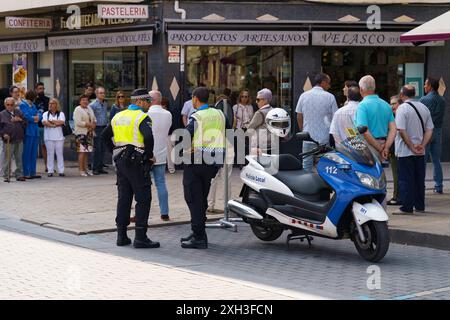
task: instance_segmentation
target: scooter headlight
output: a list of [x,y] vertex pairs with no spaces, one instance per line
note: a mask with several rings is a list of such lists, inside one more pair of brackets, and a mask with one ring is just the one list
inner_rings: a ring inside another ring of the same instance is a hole
[[382,189],[385,187],[386,179],[385,181],[384,171],[380,179],[378,179],[371,175],[357,171],[355,171],[361,183],[366,186],[372,189]]
[[323,157],[335,162],[338,164],[347,165],[351,164],[350,163],[341,157],[336,153],[330,152],[332,153],[328,153],[324,155],[323,156]]

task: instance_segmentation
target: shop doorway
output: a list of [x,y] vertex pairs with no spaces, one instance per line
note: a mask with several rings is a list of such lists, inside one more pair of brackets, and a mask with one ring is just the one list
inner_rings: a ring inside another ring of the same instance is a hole
[[[355,47],[351,48],[327,48],[322,50],[322,71],[330,75],[332,81],[330,92],[334,94],[340,106],[345,102],[345,97],[343,94],[342,89],[346,80],[353,80],[358,81],[363,76],[369,74],[373,76],[376,80],[377,92],[380,97],[388,101],[391,96],[398,94],[402,86],[407,82],[414,83],[421,91],[423,86],[425,54],[425,48],[419,47]],[[411,78],[408,74],[415,75]]]
[[263,88],[269,88],[273,94],[272,106],[285,108],[290,114],[293,107],[292,94],[292,49],[288,47],[268,47],[212,46],[188,46],[187,50],[186,73],[187,94],[189,95],[195,87],[203,85],[211,89],[210,104],[214,103],[217,96],[222,93],[226,88],[231,90],[231,104],[235,104],[241,90],[247,89],[252,100],[255,100],[257,92]]

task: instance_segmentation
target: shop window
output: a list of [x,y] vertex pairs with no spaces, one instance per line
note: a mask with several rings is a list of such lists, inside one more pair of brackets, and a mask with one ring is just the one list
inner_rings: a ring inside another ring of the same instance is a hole
[[12,55],[8,54],[9,55],[0,55],[0,88],[9,88],[12,84]]
[[285,108],[290,113],[292,109],[292,77],[291,73],[292,63],[292,57],[291,48],[285,47],[238,47],[232,46],[228,47],[206,46],[188,46],[186,57],[187,92],[189,95],[196,86],[204,85],[211,89],[210,103],[214,103],[217,96],[227,88],[231,90],[231,103],[235,103],[240,91],[248,88],[252,100],[255,100],[257,92],[263,88],[269,88],[273,94],[272,106]]
[[123,90],[128,97],[134,89],[147,86],[147,61],[148,53],[146,48],[128,47],[126,48],[114,48],[79,50],[71,50],[69,53],[69,83],[70,115],[72,115],[74,109],[78,104],[78,96],[84,93],[84,88],[87,83],[92,83],[96,86],[103,86],[106,90],[106,98],[110,109],[115,100],[116,91]]
[[[375,48],[363,47],[354,47],[352,48],[327,48],[322,51],[322,70],[331,76],[331,87],[330,92],[335,95],[340,105],[344,103],[346,98],[343,94],[342,89],[346,80],[353,80],[358,81],[363,76],[369,74],[376,78],[377,92],[382,99],[389,100],[390,96],[396,95],[408,79],[408,69],[413,67],[417,69],[417,64],[421,64],[423,69],[423,65],[425,61],[425,48],[420,47],[416,48],[412,47],[379,47]],[[423,72],[419,76],[416,72],[416,83],[423,83]]]

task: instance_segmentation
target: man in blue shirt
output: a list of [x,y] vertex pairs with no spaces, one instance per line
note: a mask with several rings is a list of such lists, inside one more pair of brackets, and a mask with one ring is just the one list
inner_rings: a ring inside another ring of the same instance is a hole
[[103,162],[106,149],[101,138],[101,134],[106,127],[108,125],[109,121],[107,113],[107,102],[105,99],[105,89],[102,87],[98,87],[95,92],[97,99],[93,102],[90,105],[95,115],[96,119],[96,124],[94,142],[93,171],[93,175],[106,174],[108,173],[103,169],[105,163]]
[[371,75],[367,75],[360,79],[359,83],[361,95],[363,99],[360,103],[356,113],[356,126],[367,126],[368,129],[364,135],[365,138],[371,147],[372,146],[380,155],[380,159],[388,159],[389,154],[389,150],[393,143],[396,135],[396,126],[392,110],[389,104],[380,98],[375,92],[376,86],[375,80]]
[[441,194],[443,193],[443,175],[440,161],[442,149],[442,127],[445,110],[445,99],[438,94],[439,85],[439,81],[435,79],[428,77],[425,83],[424,88],[426,95],[420,99],[420,102],[424,104],[430,111],[434,127],[432,138],[426,149],[425,162],[427,162],[430,155],[433,163],[434,171],[433,177],[435,182],[434,192]]

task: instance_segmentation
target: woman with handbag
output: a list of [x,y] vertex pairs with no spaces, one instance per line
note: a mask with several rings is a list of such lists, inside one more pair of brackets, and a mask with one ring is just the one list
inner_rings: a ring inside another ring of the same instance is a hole
[[60,177],[64,177],[64,157],[63,159],[64,137],[63,128],[65,124],[65,116],[61,109],[59,101],[56,99],[50,99],[49,104],[49,110],[43,114],[44,135],[44,139],[47,151],[47,163],[48,177],[52,177],[54,173],[54,159],[56,153],[58,172]]
[[96,125],[96,119],[95,115],[93,111],[89,105],[89,96],[83,94],[80,96],[79,103],[80,105],[75,108],[73,116],[75,127],[74,133],[76,136],[76,141],[80,174],[81,176],[85,177],[92,174],[92,172],[88,171],[87,168],[88,153],[91,153],[93,150],[94,132]]

